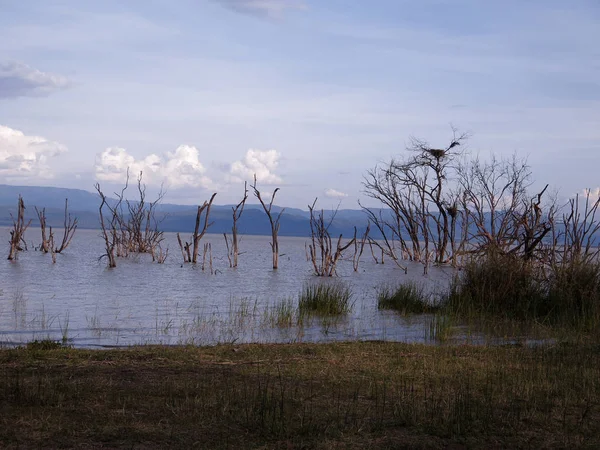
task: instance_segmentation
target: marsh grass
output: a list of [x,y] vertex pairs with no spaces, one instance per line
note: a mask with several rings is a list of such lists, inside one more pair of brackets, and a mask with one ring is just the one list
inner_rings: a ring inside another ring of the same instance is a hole
[[333,316],[345,314],[351,311],[353,306],[351,302],[352,294],[351,289],[345,284],[339,281],[331,282],[309,283],[305,284],[299,296],[298,307],[300,312],[309,315],[313,314],[321,316]]
[[371,342],[365,343],[218,346],[201,348],[183,347],[143,347],[126,350],[94,351],[68,349],[52,344],[48,349],[28,348],[0,350],[0,402],[3,406],[0,430],[0,446],[7,448],[72,447],[213,448],[562,448],[600,447],[600,351],[596,345],[561,345],[533,347],[507,346],[502,347],[434,346]]
[[442,343],[447,342],[453,335],[455,331],[455,326],[453,317],[451,315],[438,312],[433,314],[427,324],[425,331],[425,341],[432,341]]
[[304,323],[305,315],[301,312],[297,302],[292,298],[288,298],[277,301],[272,305],[269,304],[265,306],[263,314],[263,326],[269,328],[285,328],[297,326],[301,327]]
[[555,267],[540,267],[518,258],[507,256],[488,255],[485,259],[474,261],[468,264],[452,283],[446,304],[447,310],[464,317],[494,316],[509,320],[513,319],[590,330],[600,325],[600,264],[592,262],[569,261]]
[[572,262],[568,264],[564,264],[557,267],[553,271],[549,280],[547,294],[547,304],[548,315],[557,321],[587,329],[597,328],[600,324],[600,263],[594,262]]
[[404,315],[413,314],[423,314],[435,312],[440,306],[434,305],[430,296],[425,292],[425,285],[410,281],[394,285],[386,285],[378,289],[377,294],[378,308],[395,310]]
[[27,320],[27,298],[21,289],[17,289],[13,295],[12,302],[12,306],[14,321],[16,327],[25,327]]

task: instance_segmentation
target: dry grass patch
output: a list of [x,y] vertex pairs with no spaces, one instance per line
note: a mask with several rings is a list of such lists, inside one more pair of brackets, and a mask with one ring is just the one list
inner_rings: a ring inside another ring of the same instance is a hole
[[444,448],[451,444],[472,447],[571,447],[600,445],[600,351],[593,345],[528,348],[520,347],[442,347],[375,342],[365,343],[221,346],[201,348],[187,347],[142,347],[125,350],[95,351],[64,349],[17,349],[0,351],[0,446],[8,448],[65,447],[90,446],[98,447],[247,448]]

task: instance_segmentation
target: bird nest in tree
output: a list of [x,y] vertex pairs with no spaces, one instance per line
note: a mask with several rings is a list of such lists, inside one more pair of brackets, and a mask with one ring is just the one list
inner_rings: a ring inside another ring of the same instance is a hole
[[434,158],[439,159],[445,156],[446,151],[442,149],[429,149],[427,150]]
[[457,217],[458,209],[455,205],[451,205],[453,206],[448,206],[446,209],[448,214],[453,218]]

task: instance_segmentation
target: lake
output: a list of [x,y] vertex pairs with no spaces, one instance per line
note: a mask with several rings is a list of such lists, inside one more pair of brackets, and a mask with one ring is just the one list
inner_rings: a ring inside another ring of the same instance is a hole
[[[358,271],[354,272],[351,260],[339,261],[337,280],[348,284],[352,291],[353,308],[349,314],[335,319],[314,317],[305,323],[279,326],[273,316],[277,304],[286,300],[297,304],[298,295],[305,283],[337,281],[315,277],[306,256],[307,238],[280,237],[280,268],[274,272],[271,267],[270,237],[264,236],[243,236],[240,245],[239,268],[229,268],[223,236],[206,234],[202,242],[211,242],[214,274],[201,270],[201,265],[183,264],[175,233],[166,233],[162,248],[169,247],[169,256],[164,264],[153,263],[149,254],[118,259],[116,268],[108,270],[103,254],[103,242],[98,230],[78,230],[69,248],[52,264],[51,255],[33,250],[41,241],[38,229],[32,225],[25,236],[30,250],[20,253],[17,262],[7,261],[9,229],[0,229],[0,290],[0,344],[15,345],[38,339],[64,340],[75,347],[105,347],[141,344],[192,344],[197,345],[239,342],[279,342],[357,340],[385,340],[428,343],[431,316],[404,317],[395,312],[378,310],[376,296],[379,286],[410,280],[423,283],[435,294],[446,289],[452,271],[432,268],[425,277],[421,265],[409,264],[407,275],[391,261],[376,264],[368,248],[364,251]],[[347,249],[345,257],[351,259],[353,249]]]

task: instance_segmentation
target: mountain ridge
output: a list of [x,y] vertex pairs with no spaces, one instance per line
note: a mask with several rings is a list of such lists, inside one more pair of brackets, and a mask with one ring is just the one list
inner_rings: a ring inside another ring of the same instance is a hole
[[[80,228],[99,229],[98,209],[100,202],[99,194],[79,189],[31,186],[17,186],[0,184],[0,226],[12,226],[11,214],[15,215],[18,197],[22,195],[26,208],[26,220],[32,219],[32,225],[39,222],[34,208],[46,208],[46,215],[49,226],[58,227],[62,226],[64,219],[64,208],[65,198],[68,198],[69,212],[73,217],[77,217]],[[160,230],[167,232],[192,232],[196,216],[197,205],[182,205],[171,203],[162,203],[157,205],[156,218],[161,219]],[[284,236],[310,236],[309,212],[298,208],[273,205],[272,213],[277,214],[283,210],[279,235]],[[270,235],[271,231],[269,221],[260,204],[247,203],[243,214],[238,222],[238,229],[241,234]],[[361,210],[339,209],[330,229],[332,236],[344,235],[350,237],[354,232],[354,226],[360,234],[367,225],[367,217]],[[232,205],[212,205],[210,217],[211,226],[207,232],[214,233],[230,233],[232,225]],[[330,217],[333,210],[325,210],[325,216]]]

